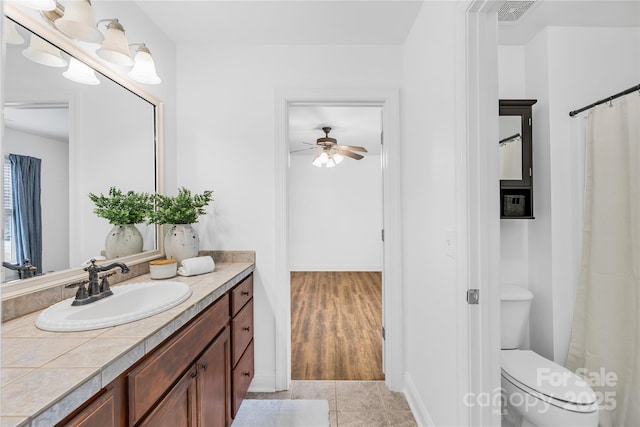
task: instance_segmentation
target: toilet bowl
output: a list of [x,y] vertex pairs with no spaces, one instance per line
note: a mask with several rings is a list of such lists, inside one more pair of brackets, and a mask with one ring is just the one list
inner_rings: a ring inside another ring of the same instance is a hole
[[531,351],[525,350],[501,350],[501,383],[504,394],[507,416],[507,425],[520,426],[558,427],[581,426],[598,426],[598,403],[595,394],[585,381],[567,369]]
[[526,331],[530,305],[534,295],[526,289],[511,285],[502,285],[501,290],[502,339],[501,362],[501,380],[504,406],[503,427],[565,427],[574,426],[597,427],[599,418],[597,396],[586,382],[569,370],[531,351],[518,349]]

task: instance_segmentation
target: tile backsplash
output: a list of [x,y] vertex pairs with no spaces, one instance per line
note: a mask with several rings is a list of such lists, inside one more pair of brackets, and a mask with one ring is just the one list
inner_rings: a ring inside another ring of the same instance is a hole
[[[67,289],[63,283],[62,285],[50,288],[39,290],[25,295],[21,295],[11,298],[2,301],[2,323],[16,318],[45,308],[60,301],[74,296],[77,289]],[[251,262],[255,262],[255,251],[233,251],[203,250],[198,254],[201,256],[211,255],[216,263]],[[147,261],[143,263],[132,265],[128,274],[122,274],[118,269],[115,275],[109,278],[110,285],[114,285],[123,281],[145,274],[149,272],[149,266]]]

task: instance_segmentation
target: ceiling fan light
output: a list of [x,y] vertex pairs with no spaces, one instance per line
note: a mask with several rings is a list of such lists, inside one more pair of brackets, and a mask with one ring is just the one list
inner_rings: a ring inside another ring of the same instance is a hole
[[335,153],[333,156],[333,160],[334,160],[336,165],[341,163],[344,159],[344,156],[338,153]]
[[42,65],[53,67],[64,67],[67,65],[67,61],[61,56],[59,49],[32,33],[30,41],[29,47],[22,52],[24,56],[32,61]]
[[316,157],[312,163],[313,165],[317,167],[321,167],[325,166],[328,160],[328,156],[326,152],[324,151],[317,156]]
[[64,2],[64,16],[54,21],[54,26],[63,33],[73,39],[93,43],[100,43],[104,38],[102,34],[95,26],[95,21],[91,4],[89,0],[69,0]]
[[328,158],[328,159],[325,165],[326,168],[331,168],[335,166],[336,166],[336,162],[332,159],[334,158]]
[[23,36],[18,32],[16,23],[10,20],[5,17],[4,20],[4,38],[7,44],[16,45],[20,45],[24,44],[25,40]]
[[134,65],[134,61],[130,55],[128,39],[127,40],[123,26],[119,23],[118,19],[112,19],[107,25],[107,29],[105,37],[100,48],[96,52],[97,55],[103,59],[115,65],[128,66]]
[[70,61],[68,70],[63,73],[63,76],[68,79],[78,83],[90,85],[97,85],[101,83],[96,76],[94,70],[89,67],[85,64],[79,61],[72,57]]

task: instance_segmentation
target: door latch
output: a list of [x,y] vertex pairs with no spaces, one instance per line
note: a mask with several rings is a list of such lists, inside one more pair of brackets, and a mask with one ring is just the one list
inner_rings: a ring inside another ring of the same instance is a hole
[[468,304],[479,304],[479,289],[468,289],[467,292],[467,300]]

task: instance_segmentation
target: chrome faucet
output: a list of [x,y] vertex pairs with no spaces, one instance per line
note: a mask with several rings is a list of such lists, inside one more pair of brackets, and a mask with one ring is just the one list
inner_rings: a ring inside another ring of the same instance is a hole
[[[91,264],[83,269],[89,273],[89,279],[69,284],[64,287],[69,288],[78,287],[75,299],[72,303],[72,306],[85,305],[109,296],[113,295],[107,278],[115,274],[115,271],[99,276],[99,272],[105,272],[118,267],[120,268],[122,273],[127,273],[130,271],[127,265],[120,262],[113,263],[106,266],[100,266],[95,263],[96,259],[90,259]],[[88,285],[86,289],[84,285]]]
[[29,259],[25,257],[23,265],[17,264],[12,264],[8,262],[3,262],[2,265],[7,268],[18,272],[19,278],[22,279],[30,278],[35,276],[37,268],[31,264]]

